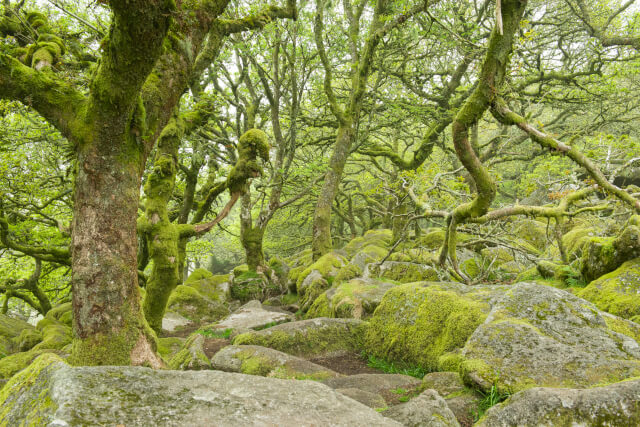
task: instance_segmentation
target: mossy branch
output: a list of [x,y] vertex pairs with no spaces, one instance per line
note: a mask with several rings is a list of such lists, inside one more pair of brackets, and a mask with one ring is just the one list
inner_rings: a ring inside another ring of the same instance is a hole
[[57,263],[62,265],[71,266],[71,257],[68,249],[48,248],[26,245],[16,242],[10,238],[9,227],[9,223],[5,217],[0,217],[0,241],[4,247],[30,256],[36,259]]
[[50,71],[38,71],[23,64],[17,59],[0,52],[0,98],[19,101],[26,106],[32,107],[63,134],[67,139],[72,140],[83,134],[81,120],[86,103],[85,97],[73,87],[65,82]]
[[595,182],[599,185],[602,190],[612,194],[632,208],[636,213],[640,213],[640,200],[634,198],[632,195],[611,183],[600,170],[596,164],[574,147],[565,144],[531,126],[525,118],[510,110],[504,100],[497,98],[493,104],[491,110],[494,116],[498,120],[504,124],[516,126],[528,134],[531,139],[539,144],[544,148],[558,152],[568,157],[576,163],[584,168]]

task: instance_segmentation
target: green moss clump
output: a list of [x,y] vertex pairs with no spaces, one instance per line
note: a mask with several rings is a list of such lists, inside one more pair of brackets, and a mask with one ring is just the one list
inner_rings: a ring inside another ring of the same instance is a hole
[[539,222],[534,220],[520,220],[515,223],[513,230],[514,234],[525,241],[529,243],[538,250],[544,250],[547,244],[547,237],[546,226]]
[[292,324],[279,325],[262,331],[249,332],[236,336],[233,341],[233,345],[256,345],[270,348],[301,357],[309,357],[329,354],[334,352],[347,351],[358,353],[362,351],[365,334],[368,326],[366,322],[326,319],[313,319],[295,323],[311,322],[312,327],[295,329],[291,328]]
[[202,268],[198,268],[191,273],[185,282],[185,284],[188,284],[196,282],[205,279],[209,279],[213,277],[212,273],[206,269]]
[[628,319],[640,315],[640,258],[626,262],[616,270],[603,276],[592,282],[586,287],[577,293],[577,295],[593,303],[600,309],[620,317]]
[[163,338],[158,338],[158,352],[164,359],[170,360],[184,345],[185,340],[183,338],[175,337],[167,337]]
[[18,351],[27,351],[31,349],[35,346],[42,341],[43,337],[41,332],[37,330],[33,329],[24,329],[18,337],[14,338]]
[[172,357],[169,362],[169,368],[176,370],[196,370],[211,369],[211,363],[203,350],[204,338],[201,334],[193,333],[185,342],[183,348]]
[[26,403],[34,405],[29,412],[27,419],[21,421],[23,425],[44,425],[41,411],[54,412],[51,407],[52,403],[49,398],[44,398],[48,391],[44,386],[45,382],[44,379],[47,371],[56,365],[65,362],[59,356],[49,353],[41,355],[26,369],[11,378],[5,386],[0,391],[0,420],[4,420],[5,425],[7,417],[14,405],[19,404],[19,400],[27,390],[33,388],[34,384],[43,386],[43,391],[39,394],[43,397],[35,402],[30,402]]
[[229,174],[227,180],[227,187],[231,193],[244,193],[249,180],[260,175],[262,171],[256,160],[258,156],[267,161],[269,157],[269,150],[268,137],[263,131],[256,129],[250,129],[240,137],[238,147],[238,160],[236,164]]
[[349,263],[338,271],[337,275],[335,276],[334,283],[339,283],[353,279],[362,275],[362,269],[358,266],[352,263]]
[[640,326],[632,321],[613,316],[604,316],[604,319],[609,329],[613,331],[627,336],[632,338],[640,344]]
[[415,284],[405,284],[393,288],[386,293],[371,319],[366,341],[366,348],[369,353],[387,360],[417,364],[429,370],[437,369],[439,356],[463,347],[467,339],[486,318],[488,309],[487,305],[450,290],[446,290],[436,285],[425,287]]
[[304,296],[304,291],[301,292],[301,286],[303,282],[310,273],[315,270],[319,272],[322,277],[326,279],[330,277],[335,277],[340,269],[345,263],[344,258],[334,252],[331,252],[324,255],[304,270],[297,278],[297,290],[299,295]]
[[226,316],[229,312],[228,308],[219,302],[211,300],[200,294],[197,290],[190,286],[180,285],[175,288],[170,297],[167,306],[167,310],[175,312],[191,320],[196,323],[200,323],[204,321],[216,321]]

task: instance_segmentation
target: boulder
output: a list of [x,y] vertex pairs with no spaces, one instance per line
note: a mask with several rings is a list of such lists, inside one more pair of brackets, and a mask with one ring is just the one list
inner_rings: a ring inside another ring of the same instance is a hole
[[578,292],[577,295],[593,303],[600,309],[621,317],[629,319],[640,314],[640,258],[626,262],[614,271],[604,275],[592,282],[585,288]]
[[214,301],[204,296],[193,287],[185,285],[180,285],[172,292],[167,305],[167,312],[176,313],[185,318],[189,319],[192,324],[198,325],[204,323],[217,321],[229,314],[229,309],[222,303],[218,301]]
[[261,304],[260,301],[255,300],[247,303],[219,322],[207,326],[203,328],[218,331],[232,330],[232,334],[235,335],[249,331],[262,329],[286,322],[295,321],[295,316],[289,312],[284,311],[277,308]]
[[178,337],[167,337],[163,338],[158,338],[158,353],[167,360],[171,360],[184,346],[186,339]]
[[48,355],[39,359],[9,382],[0,392],[0,425],[125,425],[129,427],[157,425],[171,427],[176,426],[231,425],[254,426],[277,425],[352,426],[401,426],[397,422],[383,417],[375,411],[317,382],[287,380],[215,371],[185,372],[181,371],[153,370],[141,367],[70,367],[54,356]]
[[395,420],[408,427],[459,427],[460,425],[442,397],[434,390],[426,390],[422,393],[408,402],[393,407],[383,412],[384,416]]
[[626,381],[603,387],[584,389],[546,388],[533,388],[517,393],[501,404],[490,408],[482,419],[475,425],[485,427],[520,426],[524,427],[553,426],[635,426],[640,425],[640,379]]
[[179,351],[170,359],[169,364],[170,368],[176,370],[196,370],[211,369],[211,363],[204,351],[204,336],[194,332],[185,342],[183,348]]
[[386,408],[387,405],[385,400],[380,394],[374,393],[359,389],[355,388],[338,388],[340,389],[335,389],[335,391],[361,403],[368,407],[377,409]]
[[607,320],[614,317],[600,311],[590,303],[562,290],[532,283],[520,283],[515,285],[493,304],[490,314],[468,339],[461,353],[460,372],[466,382],[488,392],[494,384],[503,392],[514,392],[537,386],[564,387],[585,387],[614,382],[640,375],[640,346],[631,335],[632,326],[623,323],[623,318],[617,321]]
[[466,387],[457,372],[434,372],[426,375],[423,379],[421,388],[435,390],[441,396],[442,396],[460,424],[466,426],[471,426],[478,410],[478,405],[482,397],[475,391]]
[[213,275],[212,273],[205,269],[200,268],[195,270],[187,279],[183,284],[196,290],[205,297],[213,301],[222,302],[227,302],[230,298],[230,280],[229,275]]
[[5,356],[19,350],[20,342],[19,336],[21,335],[23,331],[35,331],[34,327],[26,322],[0,313],[0,356]]
[[520,219],[522,220],[515,221],[512,227],[512,231],[513,235],[533,246],[533,247],[539,251],[544,250],[547,245],[547,228],[545,224],[531,219]]
[[356,253],[366,246],[371,245],[383,248],[389,248],[392,242],[393,234],[391,230],[387,229],[376,229],[368,231],[362,236],[353,239],[342,249],[347,253],[349,257],[353,257]]
[[315,318],[311,319],[281,324],[264,330],[248,332],[237,336],[233,341],[233,345],[257,345],[272,348],[293,355],[305,358],[328,355],[346,351],[360,353],[368,323],[355,319],[345,319]]
[[439,358],[447,353],[454,352],[464,346],[467,339],[485,319],[490,310],[490,301],[509,288],[505,286],[477,286],[471,287],[458,283],[421,282],[396,286],[387,292],[370,320],[370,326],[367,333],[365,347],[368,353],[386,360],[403,362],[420,366],[429,370],[439,370]]
[[327,378],[340,376],[339,374],[329,369],[294,356],[269,348],[250,345],[230,345],[217,352],[211,359],[213,368],[218,370],[279,378],[323,380]]
[[436,281],[440,278],[435,268],[429,265],[410,262],[386,261],[382,264],[374,263],[367,265],[367,272],[369,277],[392,280],[402,283],[408,283],[422,281]]
[[398,389],[411,390],[418,388],[422,384],[421,380],[407,375],[395,374],[358,374],[347,376],[327,379],[322,382],[334,389],[356,389],[372,393],[383,393]]
[[231,297],[242,302],[246,302],[252,300],[258,300],[263,301],[275,296],[281,295],[287,291],[286,283],[281,281],[276,271],[268,267],[263,271],[249,271],[247,266],[243,265],[234,269],[231,279],[230,292]]
[[162,329],[169,332],[174,332],[183,328],[191,324],[191,320],[177,313],[171,312],[166,312],[162,320]]
[[371,316],[379,304],[385,293],[396,285],[394,284],[372,279],[353,279],[347,282],[335,285],[317,298],[311,306],[306,314],[306,318],[321,317],[354,318],[359,319]]
[[601,238],[599,237],[592,237],[588,239],[584,247],[581,262],[581,274],[588,283],[620,267],[625,262],[640,257],[640,227],[633,225],[627,225],[618,236]]
[[306,311],[309,307],[321,293],[328,289],[341,268],[349,262],[341,253],[334,251],[324,255],[300,273],[297,279],[297,293],[300,297],[301,308]]

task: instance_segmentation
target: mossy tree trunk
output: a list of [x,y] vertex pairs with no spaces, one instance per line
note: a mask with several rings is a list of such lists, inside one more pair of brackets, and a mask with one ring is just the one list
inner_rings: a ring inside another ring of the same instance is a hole
[[[324,90],[331,111],[339,123],[334,147],[316,205],[314,213],[312,243],[313,257],[314,261],[332,249],[331,226],[331,216],[332,208],[353,143],[357,137],[357,127],[362,107],[362,101],[367,91],[367,84],[372,71],[372,62],[379,43],[384,35],[424,9],[426,2],[416,6],[390,20],[387,14],[389,4],[388,0],[376,0],[367,34],[363,37],[360,33],[360,22],[367,2],[352,6],[350,2],[344,2],[345,14],[348,19],[348,28],[351,57],[351,84],[348,97],[344,105],[340,104],[333,89],[333,66],[330,62],[324,46],[324,12],[327,2],[323,0],[317,0],[314,24],[314,37],[318,52],[324,71]],[[360,46],[359,40],[364,38],[365,42]]]

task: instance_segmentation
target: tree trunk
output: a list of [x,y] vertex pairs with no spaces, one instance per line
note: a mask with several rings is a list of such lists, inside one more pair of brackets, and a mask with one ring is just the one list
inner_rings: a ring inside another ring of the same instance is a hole
[[137,234],[136,221],[138,206],[140,179],[143,161],[142,149],[138,142],[124,136],[118,123],[114,123],[112,128],[107,125],[94,130],[94,140],[79,147],[75,197],[72,242],[72,287],[74,319],[73,363],[83,365],[134,365],[148,364],[154,367],[161,366],[162,362],[155,353],[155,339],[142,314],[137,273]]
[[339,127],[335,146],[317,203],[314,215],[312,248],[313,250],[313,259],[315,260],[332,250],[331,227],[331,215],[332,205],[336,195],[342,176],[343,172],[355,134],[351,121]]
[[246,261],[250,271],[262,271],[265,267],[265,261],[262,246],[265,229],[258,225],[254,227],[251,212],[251,196],[249,191],[242,197],[241,218],[241,242],[245,251]]

